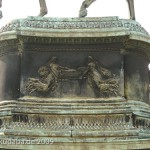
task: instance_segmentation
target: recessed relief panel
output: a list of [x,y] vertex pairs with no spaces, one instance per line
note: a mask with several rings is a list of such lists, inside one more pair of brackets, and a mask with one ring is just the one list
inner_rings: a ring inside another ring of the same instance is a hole
[[[65,52],[65,55],[61,54],[50,53],[46,53],[40,57],[44,57],[39,60],[40,54],[36,53],[26,53],[23,57],[23,61],[22,65],[25,65],[23,72],[21,90],[23,95],[35,96],[48,97],[82,97],[99,98],[103,98],[123,96],[124,91],[123,87],[124,87],[123,79],[124,80],[123,66],[123,62],[121,57],[119,53],[112,54],[96,52],[94,53],[81,53]],[[34,64],[35,63],[29,64],[31,65],[25,63],[26,61],[30,61],[29,58],[38,63]],[[28,65],[29,68],[28,73],[26,70]],[[40,62],[37,61],[40,60]],[[31,70],[32,67],[32,72]]]

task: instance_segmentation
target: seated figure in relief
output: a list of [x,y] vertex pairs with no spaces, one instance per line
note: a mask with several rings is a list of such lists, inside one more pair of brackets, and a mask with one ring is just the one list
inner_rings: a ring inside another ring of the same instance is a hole
[[72,69],[58,65],[57,60],[57,58],[56,57],[52,57],[47,64],[43,66],[38,69],[38,73],[40,77],[40,79],[33,78],[29,78],[27,83],[26,88],[29,92],[29,93],[33,93],[35,91],[41,92],[54,91],[57,86],[58,82],[61,82],[59,81],[63,80],[62,76],[64,77],[64,75],[62,75],[62,71],[63,72],[73,72],[76,70]]
[[104,68],[95,61],[92,56],[88,56],[88,65],[87,69],[83,74],[83,78],[87,79],[87,81],[90,86],[93,90],[93,91],[97,92],[98,97],[105,97],[118,96],[118,91],[119,93],[118,87],[119,89],[118,85],[118,81],[117,78],[112,75],[112,74],[108,69]]

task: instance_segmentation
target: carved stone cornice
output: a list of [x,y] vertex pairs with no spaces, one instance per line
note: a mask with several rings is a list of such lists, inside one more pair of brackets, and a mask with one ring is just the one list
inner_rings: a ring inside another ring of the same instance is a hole
[[[143,41],[135,40],[130,39],[130,37],[126,35],[127,36],[107,37],[95,37],[83,38],[85,37],[73,38],[75,37],[69,38],[65,37],[65,38],[45,37],[22,36],[18,36],[17,39],[11,40],[5,40],[1,41],[0,48],[0,56],[2,56],[8,53],[17,52],[22,53],[20,52],[27,51],[43,51],[41,52],[59,51],[63,52],[68,51],[74,51],[78,52],[83,51],[94,51],[98,52],[109,51],[115,51],[119,52],[121,48],[122,49],[127,49],[125,50],[129,52],[127,53],[131,53],[143,56],[148,59],[150,58],[150,54],[149,43]],[[132,51],[129,50],[133,49],[132,50]]]
[[[73,51],[77,51],[84,50],[81,48],[77,48],[77,45],[83,45],[89,47],[92,45],[101,45],[101,49],[100,47],[96,47],[95,51],[114,51],[122,49],[133,49],[135,48],[140,50],[138,51],[149,58],[150,36],[145,30],[138,22],[131,20],[120,19],[117,17],[95,18],[57,18],[29,17],[25,19],[18,19],[13,21],[0,29],[0,41],[15,39],[19,41],[16,44],[19,52],[26,51],[66,51],[64,50]],[[70,49],[65,48],[62,46],[60,50],[59,48],[62,45],[75,45]],[[10,50],[4,48],[0,51],[5,51],[1,53],[3,54],[12,51],[12,47]],[[89,48],[85,49],[88,51]],[[103,47],[102,45],[106,45]],[[48,48],[51,47],[51,49]]]
[[128,34],[127,36],[123,36],[111,37],[79,37],[77,38],[73,37],[65,37],[61,38],[57,37],[58,38],[54,37],[41,37],[25,36],[19,36],[19,40],[20,38],[24,43],[28,43],[28,44],[32,43],[47,44],[83,44],[81,45],[86,44],[103,44],[107,43],[105,44],[112,43],[119,43],[123,42],[122,43],[126,41],[129,37]]
[[[23,51],[31,51],[48,52],[57,51],[57,52],[74,51],[78,52],[85,51],[94,51],[98,52],[109,51],[115,51],[119,52],[121,48],[122,49],[126,49],[127,52],[128,50],[128,54],[131,53],[143,56],[144,57],[149,60],[150,58],[150,52],[149,48],[150,46],[148,42],[144,42],[144,40],[146,40],[144,36],[142,41],[138,40],[130,39],[130,35],[124,35],[126,36],[108,37],[77,37],[79,38],[71,37],[66,37],[62,38],[58,37],[44,37],[22,36],[18,36],[19,39],[22,43]],[[133,49],[132,50],[132,51],[129,50]]]
[[[56,29],[61,29],[65,30],[72,29],[91,29],[91,30],[95,29],[104,30],[123,29],[129,31],[133,31],[147,35],[149,35],[147,31],[138,23],[136,21],[124,19],[120,19],[117,17],[98,18],[51,18],[33,17],[29,17],[26,19],[19,19],[15,20],[1,28],[0,32],[2,33],[3,32],[16,30],[23,29],[41,29],[45,30]],[[86,32],[85,30],[84,32]]]

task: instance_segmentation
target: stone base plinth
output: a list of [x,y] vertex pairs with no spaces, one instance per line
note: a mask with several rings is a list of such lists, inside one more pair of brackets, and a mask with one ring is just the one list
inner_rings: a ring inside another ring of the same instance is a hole
[[[46,150],[50,148],[53,149],[57,149],[80,150],[84,149],[88,150],[103,149],[105,150],[110,149],[142,149],[150,147],[149,142],[150,135],[149,128],[150,122],[147,117],[149,112],[149,105],[143,102],[133,101],[128,101],[121,97],[104,99],[74,98],[70,99],[64,98],[60,99],[52,98],[23,97],[15,101],[4,101],[1,105],[4,109],[1,110],[5,117],[1,116],[1,121],[3,124],[1,127],[1,134],[0,139],[2,144],[0,148],[15,149],[41,149]],[[139,106],[141,110],[137,109]],[[6,113],[8,114],[6,118]]]

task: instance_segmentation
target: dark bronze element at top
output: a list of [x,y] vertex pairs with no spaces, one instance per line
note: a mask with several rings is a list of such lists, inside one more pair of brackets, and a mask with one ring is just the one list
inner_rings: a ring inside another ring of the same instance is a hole
[[[86,17],[87,15],[87,9],[92,3],[96,1],[97,0],[84,0],[80,9],[79,13],[79,17]],[[134,0],[127,0],[129,7],[130,15],[130,19],[135,20],[135,16],[134,5]]]
[[[79,16],[80,17],[86,17],[87,15],[87,9],[92,3],[96,1],[97,0],[84,0],[80,9]],[[40,8],[40,12],[39,16],[43,17],[44,16],[48,13],[47,7],[46,5],[46,1],[44,0],[39,0]],[[135,20],[135,16],[134,5],[134,0],[127,0],[129,7],[130,15],[130,19]],[[2,11],[0,11],[0,20],[2,17]],[[0,8],[2,5],[2,0],[0,0]]]
[[135,20],[135,15],[134,4],[134,0],[127,0],[129,7],[130,15],[130,19]]
[[[1,10],[0,13],[0,19],[3,17],[2,12]],[[2,6],[2,0],[0,0],[0,9]]]
[[[43,17],[43,16],[47,14],[48,11],[47,8],[45,0],[39,0],[40,8],[40,12],[39,16]],[[2,15],[2,11],[0,11],[0,20],[3,16]],[[2,7],[2,0],[0,0],[0,7]]]
[[39,16],[43,17],[44,16],[48,13],[48,12],[45,0],[39,0],[40,8],[40,12]]
[[87,15],[87,9],[92,3],[96,1],[97,0],[84,0],[80,9],[79,16],[80,17],[86,17]]

